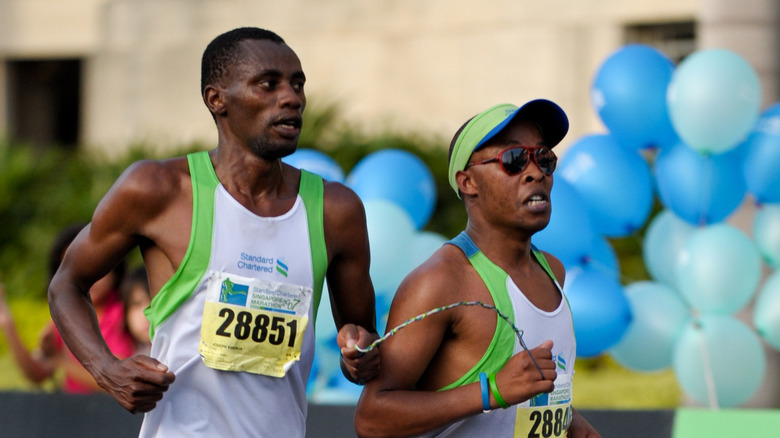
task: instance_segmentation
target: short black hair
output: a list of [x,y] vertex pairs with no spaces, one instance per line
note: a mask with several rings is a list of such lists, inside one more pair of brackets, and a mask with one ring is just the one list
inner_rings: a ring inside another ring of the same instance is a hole
[[201,94],[204,91],[207,85],[217,82],[225,73],[228,67],[240,61],[240,57],[239,42],[246,40],[266,40],[281,44],[285,44],[284,40],[274,32],[264,29],[253,27],[242,27],[231,30],[220,35],[215,38],[209,43],[204,52],[202,59],[201,82]]

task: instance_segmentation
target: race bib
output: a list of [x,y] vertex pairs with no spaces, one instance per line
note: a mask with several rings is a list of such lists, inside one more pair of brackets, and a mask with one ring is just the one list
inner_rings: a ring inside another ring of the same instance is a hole
[[555,381],[555,388],[551,394],[540,394],[531,399],[529,405],[517,407],[516,414],[514,438],[536,438],[565,437],[572,418],[572,374],[559,374]]
[[309,320],[308,316],[313,293],[311,288],[217,272],[213,272],[208,280],[199,351],[205,365],[215,369],[230,371],[241,371],[277,377],[283,377],[291,366],[300,359],[303,337]]

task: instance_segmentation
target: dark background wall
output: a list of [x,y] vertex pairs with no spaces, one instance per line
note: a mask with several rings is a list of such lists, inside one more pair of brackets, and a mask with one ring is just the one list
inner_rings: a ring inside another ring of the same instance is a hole
[[[0,392],[0,438],[33,438],[38,437],[77,438],[126,438],[137,437],[143,415],[132,415],[125,411],[112,399],[105,395],[80,396],[76,395],[20,392]],[[675,411],[669,410],[647,411],[629,410],[597,411],[581,410],[582,414],[598,429],[603,438],[671,438]],[[307,438],[351,438],[356,436],[352,424],[354,406],[310,405],[309,412]]]

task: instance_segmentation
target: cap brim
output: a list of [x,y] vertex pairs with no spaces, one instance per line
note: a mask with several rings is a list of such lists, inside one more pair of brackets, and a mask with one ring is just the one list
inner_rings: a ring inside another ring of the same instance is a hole
[[553,102],[545,99],[538,99],[529,102],[518,108],[512,116],[508,118],[488,136],[481,141],[479,147],[485,143],[513,120],[517,118],[530,121],[536,124],[541,130],[542,137],[546,146],[552,148],[561,142],[568,132],[569,126],[568,118],[562,108]]

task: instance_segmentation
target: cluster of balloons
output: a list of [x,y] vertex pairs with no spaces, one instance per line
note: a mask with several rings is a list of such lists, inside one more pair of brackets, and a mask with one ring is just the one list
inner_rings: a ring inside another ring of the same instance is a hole
[[[549,225],[531,239],[536,246],[557,256],[568,269],[564,288],[573,314],[578,356],[588,357],[609,354],[625,367],[643,372],[673,368],[682,389],[698,401],[716,406],[737,406],[749,400],[764,379],[766,360],[762,342],[780,350],[780,103],[760,112],[761,89],[757,75],[747,62],[731,51],[716,49],[695,52],[677,65],[655,48],[638,44],[621,47],[603,62],[592,81],[591,102],[609,132],[584,136],[573,143],[560,160],[552,193],[554,207]],[[382,331],[393,294],[403,277],[445,242],[445,237],[422,230],[432,215],[436,198],[435,181],[423,162],[410,152],[388,149],[364,157],[347,176],[329,156],[313,150],[299,150],[284,161],[350,186],[364,202],[371,249],[371,274],[377,297],[378,330]],[[317,326],[317,349],[309,396],[314,402],[355,404],[361,390],[342,377],[328,299],[322,301]],[[652,280],[621,285],[618,259],[608,239],[629,236],[646,226],[642,256]],[[750,196],[757,206],[751,236],[725,222]],[[752,327],[735,316],[755,300]],[[656,198],[664,209],[651,218]],[[773,271],[761,285],[764,266]]]
[[[447,240],[443,236],[423,229],[433,214],[437,197],[435,180],[427,165],[412,153],[397,149],[385,149],[370,154],[357,163],[347,176],[331,156],[318,151],[309,149],[300,149],[282,160],[289,164],[311,171],[328,180],[344,183],[360,197],[364,205],[370,245],[371,266],[370,272],[376,295],[377,330],[384,333],[387,315],[394,294],[404,277],[436,251]],[[347,381],[343,376],[339,366],[339,351],[336,341],[336,333],[326,289],[323,294],[316,323],[316,346],[315,361],[309,384],[309,397],[313,402],[335,404],[354,404],[358,399],[361,388]]]
[[[714,406],[735,406],[745,403],[760,387],[767,366],[762,341],[780,351],[780,103],[760,113],[761,91],[758,77],[749,63],[736,54],[723,49],[698,50],[676,65],[663,54],[648,46],[635,44],[619,48],[602,63],[592,82],[591,102],[609,133],[586,136],[576,142],[561,160],[553,194],[554,206],[550,227],[539,234],[538,246],[560,256],[571,272],[565,288],[571,304],[580,356],[608,353],[622,365],[634,370],[651,371],[672,368],[682,389],[697,401]],[[604,247],[604,237],[620,237],[632,233],[648,223],[643,243],[643,259],[652,279],[620,286],[614,259]],[[750,196],[757,207],[751,236],[725,222]],[[752,327],[735,316],[755,300]],[[653,218],[648,217],[656,196],[665,209]],[[764,265],[773,273],[761,284]],[[563,239],[575,229],[580,236]]]

